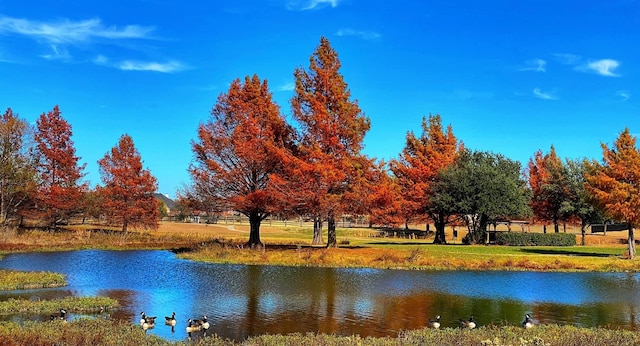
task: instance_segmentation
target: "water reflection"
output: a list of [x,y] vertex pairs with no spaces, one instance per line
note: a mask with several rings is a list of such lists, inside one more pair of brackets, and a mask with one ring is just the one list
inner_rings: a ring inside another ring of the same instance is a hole
[[[399,331],[427,327],[429,318],[442,315],[441,327],[457,327],[459,319],[473,315],[478,324],[520,324],[525,313],[531,313],[539,322],[634,329],[639,325],[636,312],[640,303],[640,282],[637,274],[599,273],[477,272],[439,272],[226,265],[199,263],[177,259],[169,251],[89,251],[18,254],[6,256],[0,263],[0,267],[21,270],[45,270],[64,273],[68,276],[69,287],[0,293],[0,298],[49,299],[71,295],[100,295],[114,298],[121,302],[122,309],[108,312],[112,318],[138,324],[141,310],[158,318],[155,328],[148,331],[173,341],[187,339],[187,319],[207,316],[213,332],[225,338],[240,340],[252,335],[267,333],[318,332],[345,335],[358,334],[364,336],[395,336]],[[173,328],[164,324],[164,317],[176,312],[177,325]],[[0,319],[22,320],[42,318],[37,316],[0,316]]]

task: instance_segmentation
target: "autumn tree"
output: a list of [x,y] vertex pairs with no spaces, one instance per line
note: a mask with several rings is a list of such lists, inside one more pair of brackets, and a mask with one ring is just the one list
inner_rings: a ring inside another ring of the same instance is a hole
[[36,184],[35,162],[30,150],[29,139],[31,134],[31,128],[25,120],[21,119],[8,108],[0,118],[0,223],[4,228],[10,219],[17,217],[34,195]]
[[66,219],[72,214],[80,211],[83,192],[87,190],[87,184],[80,181],[84,176],[83,172],[85,165],[79,165],[79,158],[76,154],[74,144],[72,140],[72,127],[61,115],[59,108],[56,104],[52,111],[42,113],[36,122],[35,142],[38,155],[38,161],[37,165],[40,181],[40,185],[38,189],[38,213],[47,221],[49,225],[55,227],[57,223]]
[[390,161],[390,169],[396,177],[404,200],[404,209],[411,215],[428,215],[433,222],[436,229],[434,244],[446,244],[445,233],[445,225],[450,222],[451,212],[436,208],[432,208],[431,199],[433,195],[431,190],[434,182],[438,177],[440,171],[453,163],[458,153],[463,147],[457,140],[450,125],[445,130],[441,124],[440,115],[430,115],[422,120],[422,133],[420,137],[416,137],[412,131],[407,133],[405,147],[397,160]]
[[357,100],[352,100],[350,91],[340,71],[341,63],[336,52],[325,37],[322,37],[319,45],[310,57],[308,69],[298,68],[294,71],[295,83],[294,95],[291,102],[293,116],[300,126],[301,136],[298,159],[306,164],[301,165],[307,172],[293,172],[299,177],[303,173],[308,177],[303,185],[299,185],[297,190],[305,192],[309,199],[303,209],[314,216],[314,244],[322,243],[321,230],[323,217],[328,221],[328,234],[327,247],[337,246],[335,219],[341,212],[344,205],[341,202],[353,172],[354,161],[362,160],[361,153],[364,137],[370,127],[370,121],[359,108]]
[[454,163],[442,170],[432,189],[432,196],[430,209],[440,209],[443,214],[454,214],[466,224],[468,232],[463,241],[467,243],[485,243],[487,226],[492,221],[517,217],[526,217],[530,215],[529,202],[529,192],[521,175],[521,167],[519,162],[506,158],[501,155],[488,152],[463,150],[459,154]]
[[603,155],[602,162],[592,161],[587,163],[586,188],[598,204],[604,211],[606,215],[620,222],[625,222],[629,224],[628,237],[628,254],[631,259],[635,258],[636,254],[634,234],[634,229],[640,222],[640,151],[636,146],[636,138],[630,134],[629,129],[625,128],[610,148],[605,144],[601,144]]
[[571,198],[566,168],[562,161],[557,155],[552,145],[548,154],[544,154],[539,149],[529,161],[526,172],[528,176],[529,185],[532,191],[531,207],[536,218],[543,221],[550,221],[554,224],[554,232],[559,233],[559,222],[567,219],[571,213]]
[[260,234],[260,223],[273,212],[276,204],[275,196],[271,189],[271,175],[282,169],[282,151],[291,144],[292,130],[280,113],[279,107],[274,103],[266,80],[262,81],[255,74],[252,78],[245,76],[244,83],[239,79],[233,81],[227,93],[221,94],[211,112],[211,117],[208,122],[201,124],[198,129],[198,140],[191,143],[195,158],[189,169],[195,191],[201,198],[219,203],[226,203],[233,209],[248,217],[250,224],[249,246],[261,245]]
[[129,228],[157,229],[159,222],[159,201],[155,198],[154,194],[157,189],[157,181],[148,169],[143,169],[143,162],[140,154],[134,145],[133,139],[125,133],[120,138],[117,144],[98,161],[103,186],[98,186],[97,190],[101,198],[103,205],[105,217],[110,224],[122,225],[122,231],[126,232]]

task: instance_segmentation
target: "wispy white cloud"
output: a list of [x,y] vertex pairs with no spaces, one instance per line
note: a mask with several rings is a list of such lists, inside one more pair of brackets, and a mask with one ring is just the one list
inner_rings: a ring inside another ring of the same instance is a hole
[[613,77],[617,77],[621,75],[614,71],[619,67],[620,63],[616,60],[612,59],[600,59],[602,60],[590,61],[584,65],[578,66],[577,69],[581,71],[592,72],[596,73],[602,76]]
[[337,7],[340,0],[289,0],[286,5],[287,10],[292,10],[301,11],[318,9],[323,8],[329,6],[333,8]]
[[179,62],[175,61],[171,61],[166,63],[162,63],[149,61],[137,61],[127,60],[114,65],[119,69],[127,71],[148,71],[166,73],[172,73],[181,71],[187,68],[186,66]]
[[616,69],[620,66],[620,62],[614,59],[584,60],[578,55],[567,53],[556,53],[554,55],[557,61],[566,65],[573,65],[576,71],[595,73],[602,76],[613,77],[618,77],[621,75],[616,72]]
[[542,91],[538,88],[534,88],[533,91],[532,91],[535,97],[546,100],[556,100],[557,98],[553,93],[545,92]]
[[338,36],[353,36],[358,37],[362,39],[369,40],[373,40],[378,39],[382,36],[381,35],[375,32],[367,31],[361,31],[350,29],[341,29],[335,34]]
[[38,41],[43,41],[52,44],[73,44],[86,42],[93,39],[107,39],[111,40],[124,39],[150,39],[149,34],[155,29],[152,27],[148,27],[136,25],[128,25],[120,28],[115,26],[105,26],[100,19],[92,19],[77,21],[73,21],[66,19],[57,21],[45,22],[4,16],[0,16],[0,34],[14,34],[26,36]]
[[616,92],[616,95],[622,98],[622,101],[627,101],[630,97],[631,96],[629,91],[625,90],[620,90]]
[[520,71],[527,71],[544,72],[546,71],[546,67],[547,63],[546,61],[542,59],[537,58],[535,59],[525,61],[526,67],[520,69]]

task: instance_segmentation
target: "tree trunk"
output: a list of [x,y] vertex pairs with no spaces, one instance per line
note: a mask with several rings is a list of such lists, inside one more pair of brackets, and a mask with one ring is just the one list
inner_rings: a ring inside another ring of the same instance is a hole
[[313,232],[314,232],[312,243],[312,245],[323,245],[324,243],[323,239],[322,238],[322,220],[319,216],[315,216],[313,222],[314,220],[314,228]]
[[442,219],[441,217],[436,217],[438,218],[433,218],[434,220],[434,225],[436,229],[433,244],[446,244],[445,228],[446,224]]
[[330,215],[328,219],[328,235],[327,248],[336,247],[338,247],[337,246],[336,223],[333,215]]
[[260,238],[260,227],[262,219],[260,213],[256,212],[252,212],[249,214],[250,232],[249,240],[246,245],[253,249],[257,246],[262,246]]
[[556,219],[553,220],[554,226],[554,231],[555,233],[559,233],[559,227],[558,220]]
[[586,229],[586,225],[583,221],[583,223],[581,223],[581,246],[585,246],[586,242],[585,243]]
[[628,237],[628,248],[629,258],[633,260],[636,256],[635,240],[634,235],[634,228],[632,224],[629,224]]

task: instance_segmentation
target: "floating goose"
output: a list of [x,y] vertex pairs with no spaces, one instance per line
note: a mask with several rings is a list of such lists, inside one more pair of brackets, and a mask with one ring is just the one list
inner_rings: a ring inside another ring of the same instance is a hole
[[50,316],[50,320],[65,320],[67,311],[64,309],[60,309],[59,312],[51,314]]
[[535,324],[533,320],[529,314],[525,314],[525,319],[522,323],[523,328],[528,329],[532,328],[536,325]]
[[436,329],[440,328],[440,320],[441,316],[439,315],[437,315],[435,320],[433,320],[429,319],[429,323],[430,327]]
[[462,328],[474,329],[476,327],[476,323],[473,321],[473,317],[472,314],[468,320],[460,319],[460,324]]

